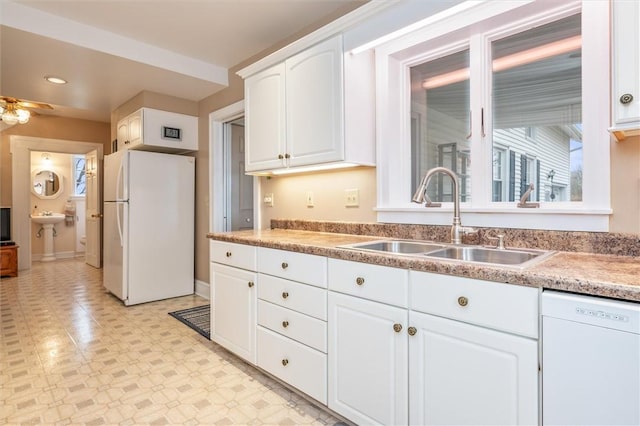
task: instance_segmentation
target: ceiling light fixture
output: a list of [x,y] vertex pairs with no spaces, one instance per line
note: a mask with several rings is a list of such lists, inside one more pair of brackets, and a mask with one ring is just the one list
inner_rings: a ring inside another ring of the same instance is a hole
[[52,76],[45,76],[44,79],[49,82],[54,84],[58,84],[60,85],[68,83],[67,80],[64,79],[60,77]]
[[0,117],[2,121],[9,125],[13,125],[18,123],[23,124],[28,123],[31,113],[27,110],[22,108],[18,105],[14,103],[6,103],[4,107],[0,106]]

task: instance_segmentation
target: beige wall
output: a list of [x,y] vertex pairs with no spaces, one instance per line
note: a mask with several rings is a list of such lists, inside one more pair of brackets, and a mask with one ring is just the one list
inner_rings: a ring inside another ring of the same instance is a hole
[[613,212],[610,222],[610,232],[640,233],[640,136],[634,136],[620,142],[612,142],[611,149],[611,201]]
[[[363,167],[350,170],[330,171],[312,174],[289,176],[260,177],[262,194],[274,193],[274,207],[261,205],[261,229],[269,228],[271,219],[293,218],[297,219],[360,222],[376,222],[376,215],[373,209],[376,205],[376,172],[374,167]],[[360,206],[356,207],[345,207],[345,193],[346,189],[358,189]],[[309,191],[313,193],[314,207],[307,207],[306,195]]]
[[37,115],[32,117],[27,124],[17,124],[0,132],[1,139],[0,144],[0,206],[12,206],[12,167],[10,149],[10,135],[16,135],[54,139],[98,143],[103,144],[105,152],[110,152],[110,123],[73,119],[54,116]]

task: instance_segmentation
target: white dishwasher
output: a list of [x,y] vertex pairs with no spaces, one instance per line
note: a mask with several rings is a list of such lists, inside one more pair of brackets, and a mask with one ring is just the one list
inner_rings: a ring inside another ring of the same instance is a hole
[[545,290],[542,296],[542,413],[543,425],[640,425],[640,304]]

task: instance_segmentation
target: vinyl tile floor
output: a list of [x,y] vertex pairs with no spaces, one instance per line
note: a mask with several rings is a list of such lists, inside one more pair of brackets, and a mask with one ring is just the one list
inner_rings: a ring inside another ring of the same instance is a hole
[[209,303],[207,299],[194,295],[127,307],[103,289],[101,271],[72,258],[46,263],[34,262],[30,270],[20,272],[18,278],[0,278],[0,424],[44,424],[131,425],[138,424],[161,425],[267,425],[335,425],[339,420],[278,383],[170,316],[168,312]]

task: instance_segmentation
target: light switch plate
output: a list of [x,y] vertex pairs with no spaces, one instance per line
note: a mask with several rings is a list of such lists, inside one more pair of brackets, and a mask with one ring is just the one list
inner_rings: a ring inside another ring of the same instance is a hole
[[345,192],[345,206],[348,207],[358,207],[359,205],[359,190],[357,189],[346,189]]
[[313,192],[309,191],[307,191],[306,194],[306,206],[309,207],[314,207],[314,196]]
[[263,202],[265,206],[272,207],[274,206],[274,194],[272,193],[266,193],[263,198]]

